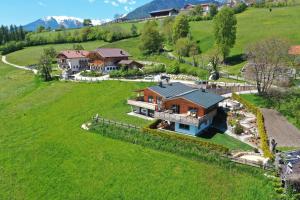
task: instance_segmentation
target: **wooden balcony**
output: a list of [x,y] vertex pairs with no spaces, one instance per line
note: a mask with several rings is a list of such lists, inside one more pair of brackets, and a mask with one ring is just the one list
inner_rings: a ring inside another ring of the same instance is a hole
[[154,114],[154,118],[174,122],[191,125],[196,126],[198,127],[200,124],[210,118],[215,116],[217,112],[217,110],[215,110],[202,117],[195,117],[189,116],[186,114],[176,114],[165,112],[155,112]]
[[136,99],[134,100],[128,100],[127,103],[128,104],[132,106],[134,106],[148,109],[153,110],[155,110],[156,106],[156,104],[146,102]]

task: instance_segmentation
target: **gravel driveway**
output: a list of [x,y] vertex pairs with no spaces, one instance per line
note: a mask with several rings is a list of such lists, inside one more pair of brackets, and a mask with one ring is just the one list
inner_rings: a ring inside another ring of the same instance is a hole
[[265,125],[266,130],[270,140],[275,139],[278,144],[278,147],[300,147],[300,132],[295,126],[288,122],[286,118],[285,118],[278,112],[274,110],[268,109],[262,109],[263,115],[264,115]]

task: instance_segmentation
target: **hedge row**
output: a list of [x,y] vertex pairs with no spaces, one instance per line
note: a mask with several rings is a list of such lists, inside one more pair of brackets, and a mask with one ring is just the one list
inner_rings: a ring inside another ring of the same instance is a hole
[[232,98],[238,101],[243,104],[246,108],[248,110],[256,115],[257,119],[258,135],[259,133],[261,144],[261,148],[264,154],[264,156],[269,158],[273,160],[274,156],[270,150],[268,142],[268,137],[265,129],[264,122],[263,114],[262,114],[261,110],[251,103],[245,99],[235,93],[233,93],[232,96]]
[[205,148],[209,149],[210,151],[214,151],[225,155],[229,154],[229,149],[221,145],[215,144],[213,143],[200,140],[199,139],[184,135],[170,132],[157,130],[156,128],[160,121],[161,120],[156,120],[150,124],[142,129],[143,132],[146,133],[161,137],[166,138],[172,140],[178,140],[182,142],[191,144],[196,145],[202,148],[204,147]]
[[[168,133],[164,131],[159,131],[145,127],[141,130],[134,129],[121,127],[111,124],[106,124],[100,121],[99,123],[93,123],[90,130],[95,133],[100,134],[107,137],[120,140],[134,144],[136,144],[153,149],[161,151],[169,152],[195,160],[208,162],[213,164],[217,164],[222,167],[224,167],[234,173],[236,171],[242,172],[249,173],[254,176],[261,176],[261,170],[248,166],[238,165],[232,162],[226,155],[229,151],[228,149],[220,145],[216,145],[208,142],[204,142],[194,138],[177,134]],[[158,123],[158,121],[154,121],[151,126]]]

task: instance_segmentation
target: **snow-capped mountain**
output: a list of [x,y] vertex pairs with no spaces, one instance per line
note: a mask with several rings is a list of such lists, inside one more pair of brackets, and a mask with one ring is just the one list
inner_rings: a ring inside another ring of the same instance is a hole
[[[63,25],[66,28],[79,28],[83,26],[83,22],[84,20],[80,18],[64,16],[49,16],[37,20],[33,22],[23,26],[24,29],[28,31],[35,31],[39,26],[43,26],[47,28],[49,27],[52,29],[54,29],[58,28]],[[108,20],[103,20],[91,19],[92,23],[94,26],[103,24],[104,23],[110,21]]]

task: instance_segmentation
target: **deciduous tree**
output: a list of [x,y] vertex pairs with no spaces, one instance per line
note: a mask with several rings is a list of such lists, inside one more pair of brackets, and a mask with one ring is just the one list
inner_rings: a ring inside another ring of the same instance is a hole
[[184,15],[178,15],[175,20],[173,27],[173,40],[175,44],[179,38],[183,38],[188,36],[189,30],[189,22],[186,16]]
[[221,9],[221,11],[215,16],[214,21],[214,32],[216,43],[223,57],[224,62],[225,58],[229,55],[230,51],[230,49],[234,46],[236,39],[236,29],[237,21],[232,9],[228,8],[229,7],[225,7]]
[[141,45],[140,46],[140,50],[145,54],[159,53],[159,52],[162,48],[163,37],[160,34],[158,30],[158,26],[156,22],[154,21],[147,21],[143,28],[140,41]]
[[50,81],[52,80],[52,76],[51,75],[52,70],[51,63],[52,65],[52,60],[50,56],[44,52],[41,56],[39,60],[38,67],[38,72],[43,81]]
[[249,46],[246,50],[246,55],[249,63],[246,70],[246,74],[245,74],[247,78],[252,78],[256,81],[257,89],[260,94],[266,94],[270,88],[273,83],[275,78],[279,75],[282,67],[286,67],[289,59],[288,51],[289,49],[289,45],[287,41],[280,39],[272,38],[270,39],[266,39],[255,43]]

